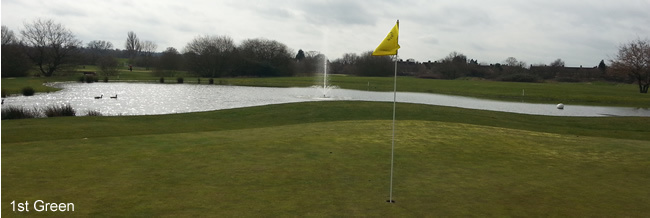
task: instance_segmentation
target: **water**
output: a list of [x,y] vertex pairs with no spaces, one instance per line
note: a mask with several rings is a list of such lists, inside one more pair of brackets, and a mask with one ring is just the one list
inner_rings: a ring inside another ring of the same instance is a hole
[[[180,84],[108,83],[56,83],[52,86],[64,89],[58,92],[48,93],[40,93],[30,97],[20,96],[6,98],[3,106],[14,105],[30,108],[37,107],[41,108],[51,105],[69,104],[78,111],[78,115],[83,115],[90,111],[98,111],[105,115],[145,115],[182,113],[217,110],[286,103],[331,100],[393,102],[393,92],[378,92],[337,89],[330,89],[328,98],[322,98],[322,91],[314,88],[278,88],[208,85]],[[559,116],[641,116],[650,117],[650,109],[644,108],[607,107],[593,106],[565,105],[565,110],[556,110],[556,104],[539,104],[497,101],[446,95],[419,93],[397,92],[397,102],[448,106],[466,108],[527,114]],[[102,99],[93,98],[104,94]],[[108,98],[117,95],[116,99]]]

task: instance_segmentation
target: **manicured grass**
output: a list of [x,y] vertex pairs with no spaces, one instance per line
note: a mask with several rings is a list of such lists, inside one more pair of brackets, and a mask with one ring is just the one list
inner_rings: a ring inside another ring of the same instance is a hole
[[85,216],[209,216],[223,217],[256,216],[387,216],[391,217],[420,216],[448,217],[467,216],[642,217],[650,213],[650,173],[650,127],[650,118],[625,118],[617,117],[583,118],[548,117],[399,103],[395,168],[394,204],[387,204],[390,162],[391,104],[371,102],[311,102],[175,115],[120,117],[69,117],[2,121],[2,215],[12,215],[10,201],[75,202],[75,212],[58,214]]

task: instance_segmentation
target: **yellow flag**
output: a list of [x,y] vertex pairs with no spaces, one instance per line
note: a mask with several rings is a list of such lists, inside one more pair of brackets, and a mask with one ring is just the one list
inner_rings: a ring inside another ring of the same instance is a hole
[[400,47],[398,43],[399,27],[399,21],[397,21],[396,25],[395,25],[378,47],[376,48],[372,54],[373,56],[377,56],[396,55],[397,51]]

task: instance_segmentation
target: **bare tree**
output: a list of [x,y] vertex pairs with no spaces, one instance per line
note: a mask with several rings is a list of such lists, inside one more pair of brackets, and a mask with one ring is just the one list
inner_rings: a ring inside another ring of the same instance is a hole
[[185,46],[184,53],[188,64],[189,70],[199,76],[208,77],[216,77],[225,75],[228,67],[229,60],[232,60],[232,56],[235,49],[235,45],[233,39],[227,36],[198,36]]
[[640,93],[648,93],[648,89],[650,85],[650,41],[646,39],[646,40],[637,39],[633,41],[619,46],[619,50],[615,60],[612,60],[610,69],[616,74],[626,74],[636,80],[639,88]]
[[20,32],[27,47],[28,55],[37,65],[40,71],[44,76],[49,77],[66,65],[72,63],[72,58],[78,51],[81,46],[81,41],[75,38],[74,34],[62,25],[51,20],[46,20],[38,19],[33,22],[24,24],[25,29]]
[[183,62],[183,58],[181,54],[173,47],[168,47],[164,52],[163,50],[156,72],[158,76],[174,76],[176,71],[180,69]]
[[114,57],[110,56],[103,56],[98,59],[97,64],[99,66],[100,70],[105,77],[117,75],[118,71],[118,67],[119,63],[118,62]]
[[13,31],[9,30],[8,26],[2,25],[1,30],[1,43],[3,46],[17,43],[17,40],[15,35]]
[[29,70],[33,65],[29,58],[25,54],[22,45],[18,41],[13,31],[9,30],[6,26],[2,25],[2,41],[1,50],[2,48],[1,57],[1,68],[0,72],[2,77],[18,77],[27,76]]
[[102,40],[93,40],[88,43],[85,50],[86,55],[85,60],[86,58],[86,64],[97,64],[97,62],[100,58],[109,54],[109,53],[113,48],[113,44],[110,42]]
[[245,61],[245,66],[242,66],[238,69],[242,69],[242,73],[251,76],[286,76],[293,75],[293,69],[291,68],[292,58],[292,53],[286,45],[274,40],[263,39],[257,38],[259,39],[252,39],[244,40],[239,47],[239,53]]
[[153,60],[153,55],[156,51],[158,45],[153,42],[148,40],[147,41],[141,42],[142,59],[142,63],[147,70],[149,70],[149,68],[152,64]]
[[113,44],[110,42],[102,40],[92,40],[94,41],[90,41],[87,45],[87,48],[92,50],[101,51],[107,51],[113,49]]
[[128,57],[131,59],[135,58],[142,50],[142,45],[136,34],[132,31],[127,32],[127,38],[125,44],[125,49]]

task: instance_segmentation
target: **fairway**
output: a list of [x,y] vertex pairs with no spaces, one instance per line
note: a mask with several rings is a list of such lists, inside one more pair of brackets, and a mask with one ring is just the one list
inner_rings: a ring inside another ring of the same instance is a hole
[[[391,134],[390,103],[356,102],[318,102],[276,105],[210,112],[159,116],[113,117],[77,117],[2,121],[2,215],[12,215],[11,201],[36,201],[75,203],[75,212],[64,214],[78,216],[203,216],[207,214],[218,217],[291,216],[549,216],[573,217],[577,216],[642,217],[650,212],[650,158],[650,142],[647,137],[649,118],[565,118],[522,115],[423,105],[399,104],[397,139],[395,162],[394,204],[385,203],[388,197]],[[544,122],[558,123],[560,134]],[[43,137],[20,132],[43,132]],[[617,128],[619,132],[611,132],[606,128]],[[634,123],[637,127],[624,127]]]

